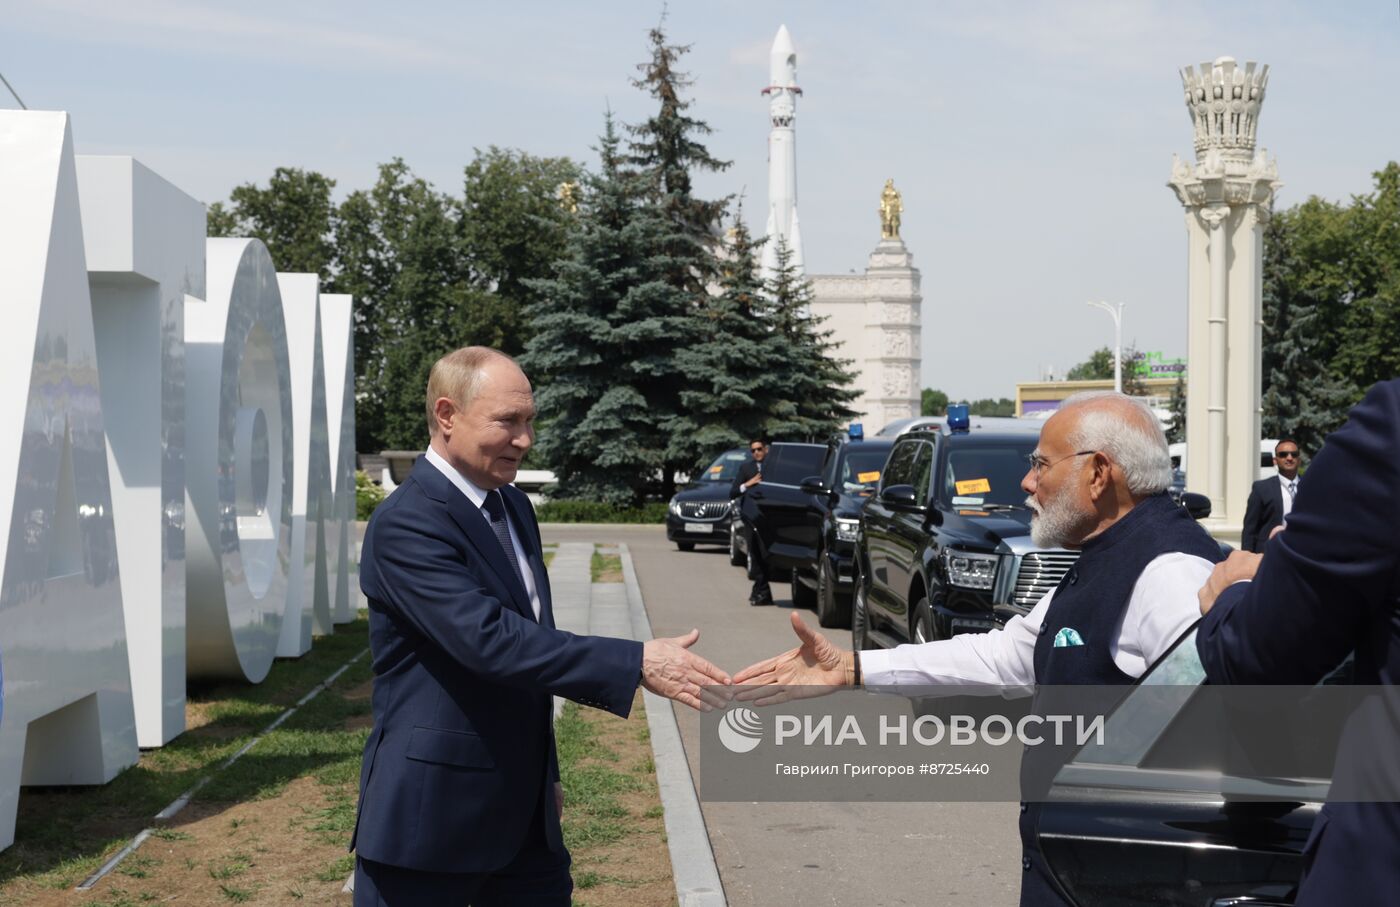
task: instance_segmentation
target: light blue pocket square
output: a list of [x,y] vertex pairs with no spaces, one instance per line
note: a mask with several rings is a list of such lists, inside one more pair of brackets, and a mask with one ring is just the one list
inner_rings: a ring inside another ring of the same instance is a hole
[[1057,648],[1062,647],[1083,646],[1084,642],[1078,631],[1069,627],[1064,627],[1056,635],[1054,639],[1053,646]]

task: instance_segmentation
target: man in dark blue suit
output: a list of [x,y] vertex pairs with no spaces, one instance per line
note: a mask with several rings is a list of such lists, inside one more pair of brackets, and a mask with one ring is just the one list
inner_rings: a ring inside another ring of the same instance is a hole
[[[1197,649],[1211,683],[1313,685],[1355,652],[1355,684],[1382,685],[1373,700],[1381,707],[1358,709],[1349,719],[1339,747],[1332,797],[1353,802],[1329,802],[1322,810],[1305,849],[1304,874],[1297,903],[1303,906],[1400,904],[1400,803],[1393,802],[1400,787],[1400,760],[1395,759],[1400,720],[1391,691],[1400,680],[1400,438],[1400,379],[1375,385],[1314,460],[1284,530],[1268,542],[1263,556],[1238,551],[1216,568],[1199,597],[1204,618],[1197,633]],[[1338,788],[1359,781],[1365,796],[1349,795]]]
[[1277,442],[1274,454],[1274,464],[1278,471],[1277,475],[1256,481],[1247,500],[1242,530],[1241,550],[1261,553],[1273,530],[1282,525],[1291,511],[1299,484],[1300,448],[1294,440],[1286,438]]
[[551,696],[562,696],[627,717],[638,685],[704,710],[722,702],[704,687],[729,683],[728,675],[687,650],[699,632],[672,639],[628,640],[578,636],[555,629],[537,524],[527,497],[509,485],[533,441],[534,405],[529,380],[510,358],[493,350],[471,346],[441,358],[429,376],[427,399],[431,444],[406,481],[377,510],[367,528],[359,576],[370,608],[374,724],[363,756],[358,817],[350,848],[357,851],[355,905],[569,905],[572,886],[560,826],[563,804],[551,717]]

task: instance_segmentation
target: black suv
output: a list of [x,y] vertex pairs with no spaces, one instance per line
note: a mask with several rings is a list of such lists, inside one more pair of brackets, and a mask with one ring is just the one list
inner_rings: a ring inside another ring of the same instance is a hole
[[697,543],[725,545],[729,543],[730,503],[730,488],[739,467],[749,455],[745,448],[734,448],[724,452],[703,472],[684,489],[673,496],[669,503],[666,524],[667,540],[675,542],[680,551],[691,551]]
[[[749,540],[743,524],[753,528],[767,553],[769,580],[788,581],[792,568],[811,565],[817,545],[821,520],[812,518],[815,510],[814,495],[801,487],[803,482],[819,473],[826,451],[825,444],[777,442],[771,444],[763,464],[763,480],[746,491],[736,503],[735,512],[743,517],[731,523],[731,562],[743,565],[749,555]],[[811,604],[806,600],[800,600],[794,585],[794,603]]]
[[945,424],[932,429],[907,433],[895,441],[876,493],[865,506],[856,544],[857,574],[852,608],[853,646],[867,648],[947,638],[958,633],[989,631],[1028,611],[1055,586],[1079,556],[1077,551],[1037,549],[1029,537],[1030,516],[1020,485],[1039,437],[1038,424],[1025,429],[951,430]]
[[850,626],[854,547],[862,508],[878,486],[885,462],[894,444],[893,439],[866,440],[842,435],[828,442],[820,473],[803,480],[801,491],[811,496],[804,517],[817,529],[815,547],[803,553],[804,561],[793,567],[792,592],[794,604],[814,604],[819,622],[823,627],[846,627]]

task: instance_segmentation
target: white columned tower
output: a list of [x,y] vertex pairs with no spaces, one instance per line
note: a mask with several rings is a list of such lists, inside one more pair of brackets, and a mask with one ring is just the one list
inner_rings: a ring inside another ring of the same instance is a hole
[[1174,157],[1170,185],[1185,209],[1188,263],[1187,488],[1209,494],[1213,513],[1205,523],[1215,537],[1238,543],[1246,500],[1259,469],[1262,332],[1262,238],[1278,183],[1276,161],[1269,161],[1264,150],[1256,150],[1256,128],[1267,84],[1268,66],[1249,62],[1242,67],[1231,57],[1222,57],[1181,71],[1188,111],[1194,127],[1195,165]]
[[777,269],[777,244],[781,237],[791,252],[791,263],[800,273],[805,270],[797,209],[795,134],[795,115],[796,99],[802,92],[796,83],[796,50],[786,26],[781,25],[770,51],[770,84],[761,92],[769,97],[770,129],[768,144],[769,178],[769,202],[762,261],[764,276],[771,276]]

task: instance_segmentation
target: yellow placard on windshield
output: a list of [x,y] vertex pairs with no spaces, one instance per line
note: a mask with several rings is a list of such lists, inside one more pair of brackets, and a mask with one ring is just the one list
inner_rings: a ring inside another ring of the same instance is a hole
[[723,469],[723,465],[716,465],[709,468],[709,473],[720,473]]
[[857,474],[857,480],[862,484],[870,484],[879,481],[881,475],[880,471],[872,471],[870,472],[862,472]]
[[971,495],[981,493],[990,493],[992,489],[989,481],[985,478],[968,480],[955,482],[955,487],[958,495]]

